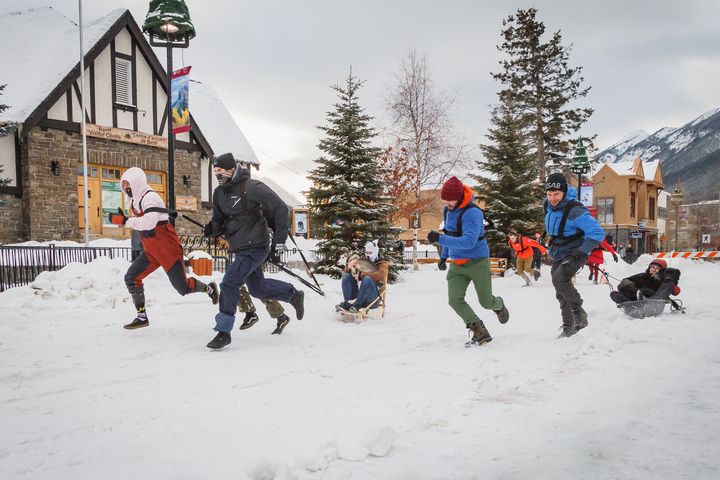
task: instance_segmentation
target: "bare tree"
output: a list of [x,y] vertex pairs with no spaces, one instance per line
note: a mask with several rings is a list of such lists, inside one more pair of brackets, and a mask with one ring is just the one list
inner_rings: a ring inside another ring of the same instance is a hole
[[437,188],[451,171],[460,167],[467,167],[467,148],[464,139],[457,139],[454,134],[450,114],[456,99],[455,93],[438,91],[433,83],[426,55],[411,49],[401,64],[400,72],[395,76],[395,83],[387,100],[387,107],[393,123],[390,129],[397,140],[397,149],[405,149],[408,158],[415,171],[413,186],[416,198],[420,199],[420,190],[424,188]]

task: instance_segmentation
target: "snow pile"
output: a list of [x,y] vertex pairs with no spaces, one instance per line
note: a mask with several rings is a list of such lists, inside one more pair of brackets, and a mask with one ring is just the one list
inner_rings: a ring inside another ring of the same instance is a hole
[[[47,241],[43,242],[33,241],[28,241],[12,244],[8,244],[8,246],[46,246],[53,245],[57,247],[83,247],[85,246],[84,242],[79,242],[68,240],[59,240],[55,241]],[[131,239],[119,239],[101,238],[89,241],[89,246],[96,248],[102,247],[121,248],[131,248]]]
[[188,261],[189,260],[196,259],[208,259],[212,260],[212,254],[211,256],[208,252],[197,250],[195,250],[190,252],[187,256]]

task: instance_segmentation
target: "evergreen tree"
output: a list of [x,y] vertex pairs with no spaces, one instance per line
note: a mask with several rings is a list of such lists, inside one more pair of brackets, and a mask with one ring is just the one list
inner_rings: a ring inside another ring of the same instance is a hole
[[523,235],[529,235],[541,225],[543,214],[542,206],[538,200],[542,190],[537,181],[537,171],[523,129],[522,114],[518,112],[508,98],[504,97],[498,105],[493,108],[491,118],[492,125],[487,136],[489,144],[479,146],[484,156],[475,163],[484,175],[473,176],[478,183],[476,190],[487,199],[488,217],[492,219],[496,229],[489,229],[486,234],[493,254],[499,255],[507,252],[507,235],[512,229]]
[[586,96],[591,87],[583,87],[582,67],[569,67],[570,47],[563,46],[560,30],[545,42],[542,37],[545,32],[545,25],[536,19],[537,9],[531,8],[526,10],[521,9],[503,21],[503,43],[497,47],[507,57],[500,62],[503,71],[492,75],[505,86],[500,95],[517,105],[521,115],[525,132],[532,140],[531,153],[534,157],[538,175],[543,179],[546,175],[546,163],[551,160],[557,165],[562,165],[570,150],[569,137],[580,129],[593,113],[592,108],[570,108],[570,103]]
[[339,100],[334,106],[335,110],[327,113],[327,125],[318,127],[325,135],[317,146],[324,154],[315,160],[316,166],[309,175],[312,185],[306,194],[313,217],[313,223],[318,227],[319,235],[323,239],[318,245],[318,256],[322,258],[317,271],[336,277],[341,276],[344,265],[338,265],[343,256],[351,252],[363,251],[365,242],[378,239],[381,253],[390,262],[392,278],[397,270],[402,267],[402,255],[392,249],[387,241],[391,239],[403,229],[391,226],[387,219],[394,208],[383,195],[383,186],[378,158],[382,150],[372,146],[371,141],[377,134],[369,124],[372,118],[365,114],[358,102],[357,93],[362,84],[350,73],[344,87],[336,85],[332,87],[337,93]]
[[[11,124],[5,123],[0,121],[0,139],[8,134],[10,130]],[[4,169],[0,164],[0,186],[5,186],[10,184],[11,180],[10,178],[3,178],[2,175]],[[3,104],[0,104],[0,113],[4,112],[9,106]],[[0,85],[0,93],[1,95],[6,85]]]

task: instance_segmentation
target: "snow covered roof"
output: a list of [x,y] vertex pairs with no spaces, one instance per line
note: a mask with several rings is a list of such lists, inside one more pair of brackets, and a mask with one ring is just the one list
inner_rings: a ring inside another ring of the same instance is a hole
[[[79,62],[79,30],[77,24],[51,7],[44,7],[12,12],[0,15],[0,78],[0,84],[7,84],[0,100],[10,107],[0,114],[0,121],[24,122],[31,114],[72,70]],[[110,28],[127,10],[117,9],[104,16],[85,24],[83,31],[83,39],[85,52],[95,45]]]
[[302,206],[304,204],[293,195],[284,189],[276,182],[268,178],[253,172],[252,177],[264,183],[269,187],[289,206],[295,208]]
[[233,153],[233,157],[259,166],[260,162],[253,149],[212,86],[207,83],[192,81],[190,85],[190,111],[194,119],[202,128],[203,133],[216,156],[228,152]]
[[614,170],[617,174],[622,175],[634,175],[634,160],[629,162],[621,162],[611,163],[605,164]]
[[643,162],[643,168],[646,180],[650,181],[654,180],[659,164],[659,160],[655,160],[651,161]]

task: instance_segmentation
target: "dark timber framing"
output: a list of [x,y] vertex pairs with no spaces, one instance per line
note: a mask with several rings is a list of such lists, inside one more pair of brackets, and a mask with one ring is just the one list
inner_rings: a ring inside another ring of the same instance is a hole
[[[136,54],[136,47],[134,39],[133,41],[131,36],[131,49],[132,79],[132,92],[133,104],[137,107],[138,103],[137,92],[137,77]],[[138,132],[138,113],[137,108],[133,113],[133,130]]]
[[96,123],[95,94],[95,75],[94,62],[92,62],[89,67],[90,79],[90,107],[91,111],[90,118],[91,123]]
[[116,103],[116,69],[115,60],[116,56],[114,35],[110,43],[111,54],[110,55],[111,60],[110,64],[111,74],[111,84],[112,106],[112,126],[117,128],[117,111],[115,107]]

